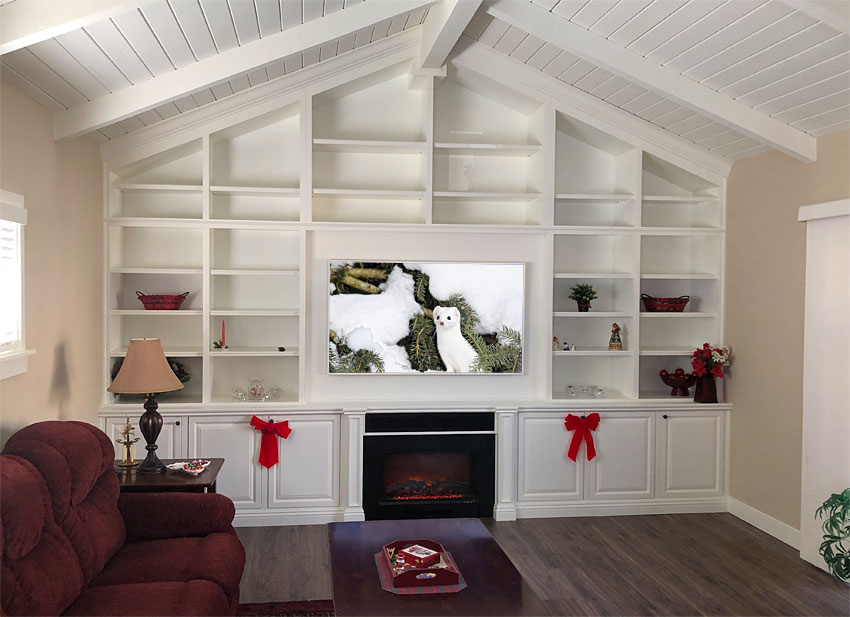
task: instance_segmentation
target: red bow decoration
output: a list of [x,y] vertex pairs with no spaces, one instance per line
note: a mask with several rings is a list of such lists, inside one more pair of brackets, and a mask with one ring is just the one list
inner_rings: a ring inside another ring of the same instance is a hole
[[278,463],[279,459],[278,445],[276,437],[279,436],[285,439],[289,436],[292,431],[288,425],[288,421],[285,421],[276,423],[273,421],[266,422],[254,415],[249,423],[254,429],[262,432],[262,438],[258,462],[267,468],[270,468]]
[[574,431],[568,452],[568,456],[571,460],[576,461],[582,439],[586,442],[586,452],[588,461],[592,460],[596,456],[596,452],[592,432],[596,430],[600,421],[600,415],[595,412],[585,416],[580,417],[570,414],[565,418],[565,426],[568,431]]

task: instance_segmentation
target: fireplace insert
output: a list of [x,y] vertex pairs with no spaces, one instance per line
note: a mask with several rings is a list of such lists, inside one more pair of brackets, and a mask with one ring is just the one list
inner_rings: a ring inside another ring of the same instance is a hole
[[471,517],[492,516],[495,490],[495,438],[492,413],[426,413],[420,414],[396,413],[367,416],[364,441],[363,496],[366,520],[416,518]]

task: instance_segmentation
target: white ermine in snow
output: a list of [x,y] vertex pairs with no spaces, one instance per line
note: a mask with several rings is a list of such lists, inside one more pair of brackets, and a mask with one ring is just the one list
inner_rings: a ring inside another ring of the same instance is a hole
[[437,306],[432,312],[437,334],[437,347],[442,360],[448,372],[457,372],[462,373],[471,372],[477,359],[477,355],[473,348],[463,337],[460,330],[461,322],[460,312],[457,308]]

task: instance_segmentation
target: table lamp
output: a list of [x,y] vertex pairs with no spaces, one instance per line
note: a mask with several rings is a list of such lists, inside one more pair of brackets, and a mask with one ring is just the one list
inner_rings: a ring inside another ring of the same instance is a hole
[[147,396],[144,406],[145,411],[140,418],[139,426],[146,443],[147,457],[137,468],[139,472],[157,472],[165,470],[165,466],[156,455],[156,440],[162,428],[162,416],[157,412],[158,405],[154,394],[182,389],[183,385],[173,372],[164,354],[160,339],[131,339],[124,361],[117,375],[107,390],[112,393],[129,394],[143,394]]

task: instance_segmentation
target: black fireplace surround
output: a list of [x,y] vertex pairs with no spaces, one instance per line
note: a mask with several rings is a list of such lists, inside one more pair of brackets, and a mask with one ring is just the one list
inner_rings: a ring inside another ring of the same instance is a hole
[[494,416],[492,412],[428,412],[424,413],[385,413],[367,414],[365,426],[363,472],[363,504],[366,520],[466,517],[490,517],[493,513],[495,486],[495,449]]

